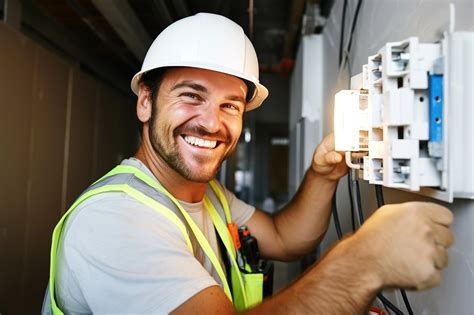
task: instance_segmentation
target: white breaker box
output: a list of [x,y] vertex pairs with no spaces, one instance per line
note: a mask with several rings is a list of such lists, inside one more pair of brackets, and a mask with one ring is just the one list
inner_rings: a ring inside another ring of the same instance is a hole
[[[374,55],[368,57],[368,63],[363,66],[362,72],[351,79],[351,90],[342,90],[335,95],[335,133],[336,151],[346,151],[348,165],[359,170],[359,177],[371,183],[418,192],[442,200],[452,202],[455,197],[474,199],[474,97],[474,32],[451,32],[445,34],[441,41],[434,43],[420,43],[416,36],[403,41],[387,43]],[[351,152],[366,152],[365,156],[361,159],[354,161],[349,157]]]

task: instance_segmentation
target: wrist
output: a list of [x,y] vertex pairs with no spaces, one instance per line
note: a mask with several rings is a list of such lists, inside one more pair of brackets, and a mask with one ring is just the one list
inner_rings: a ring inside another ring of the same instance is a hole
[[339,180],[339,177],[335,178],[333,178],[330,176],[326,174],[322,174],[316,170],[315,170],[313,166],[310,166],[307,171],[306,173],[309,178],[313,180],[319,181],[322,184],[338,185],[337,184]]
[[344,305],[350,305],[352,311],[358,309],[362,314],[362,310],[366,310],[370,304],[383,287],[383,282],[371,261],[371,257],[367,255],[365,248],[368,244],[363,244],[353,235],[339,242],[322,257],[320,261],[310,272],[309,278],[316,279],[317,286],[327,295],[338,298],[333,301],[340,303],[345,300]]
[[341,249],[348,253],[348,258],[355,268],[354,272],[360,274],[361,283],[366,284],[368,290],[374,291],[376,293],[380,291],[384,288],[383,267],[380,263],[378,255],[372,248],[372,244],[360,235],[360,233],[356,233],[340,243],[344,247]]

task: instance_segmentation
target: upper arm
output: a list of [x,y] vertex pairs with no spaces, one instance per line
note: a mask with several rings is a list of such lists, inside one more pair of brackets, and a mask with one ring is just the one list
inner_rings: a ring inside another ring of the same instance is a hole
[[257,239],[259,247],[260,254],[265,258],[280,260],[287,260],[291,257],[288,257],[287,250],[278,232],[272,216],[259,209],[255,209],[254,213],[249,220],[245,224],[248,228],[251,234]]
[[176,308],[171,314],[179,315],[180,314],[234,314],[236,313],[234,308],[230,301],[227,297],[222,289],[218,286],[211,286],[199,292],[193,296],[185,302]]
[[239,227],[243,225],[247,226],[251,234],[257,239],[259,246],[259,250],[263,257],[265,258],[281,260],[287,260],[291,258],[288,254],[274,221],[273,217],[266,213],[240,200],[232,193],[226,189],[221,184],[221,188],[223,189],[232,212],[232,216],[233,220]]

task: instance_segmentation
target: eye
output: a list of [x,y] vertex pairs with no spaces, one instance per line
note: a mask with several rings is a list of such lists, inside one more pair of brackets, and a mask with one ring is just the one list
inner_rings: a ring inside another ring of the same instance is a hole
[[226,103],[222,105],[223,108],[233,111],[240,112],[240,107],[238,105],[231,103]]
[[180,96],[196,101],[201,101],[202,99],[203,98],[199,95],[195,93],[187,92],[185,92],[180,95]]

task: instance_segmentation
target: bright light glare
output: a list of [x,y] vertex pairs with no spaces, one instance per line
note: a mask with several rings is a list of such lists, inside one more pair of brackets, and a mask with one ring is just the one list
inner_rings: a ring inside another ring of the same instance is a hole
[[359,115],[359,90],[340,90],[335,96],[334,122],[335,142],[335,147],[337,151],[359,151],[359,132],[360,128]]
[[246,143],[249,143],[251,140],[251,133],[249,129],[245,129],[244,135],[244,139]]

